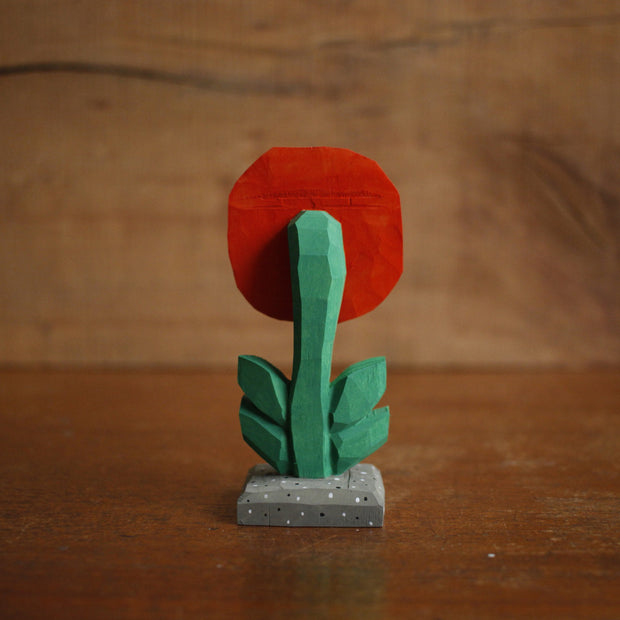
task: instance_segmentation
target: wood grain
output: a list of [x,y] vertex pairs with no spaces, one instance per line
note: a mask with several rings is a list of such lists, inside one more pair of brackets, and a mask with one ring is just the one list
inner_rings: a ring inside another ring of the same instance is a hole
[[4,618],[384,618],[617,618],[620,611],[620,494],[618,453],[620,449],[620,370],[604,372],[391,374],[385,401],[392,407],[391,438],[370,460],[381,468],[386,488],[386,522],[382,530],[257,528],[236,526],[236,503],[247,469],[258,460],[241,439],[236,412],[241,395],[232,373],[0,371],[0,498],[0,614]]
[[392,364],[404,366],[578,366],[620,361],[620,174],[620,2],[522,3],[438,3],[406,2],[309,3],[299,0],[256,3],[184,1],[163,4],[130,0],[100,3],[28,0],[0,5],[0,364],[233,365],[238,353],[260,354],[280,365],[290,363],[291,327],[253,312],[236,290],[226,254],[226,201],[235,179],[262,153],[274,145],[331,145],[351,148],[378,161],[401,192],[405,238],[405,273],[391,296],[373,314],[340,327],[335,354],[341,364],[372,355],[386,355]]

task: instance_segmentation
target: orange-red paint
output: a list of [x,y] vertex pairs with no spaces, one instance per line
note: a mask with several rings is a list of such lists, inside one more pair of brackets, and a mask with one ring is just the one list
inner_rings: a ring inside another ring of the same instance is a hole
[[402,273],[402,227],[399,195],[396,189],[376,163],[370,159],[346,149],[323,147],[303,148],[273,148],[256,160],[237,181],[230,194],[228,236],[229,254],[237,285],[247,300],[259,311],[278,319],[292,320],[292,304],[287,236],[287,225],[301,210],[326,210],[341,223],[347,268],[347,275],[339,321],[355,318],[373,309],[386,297]]

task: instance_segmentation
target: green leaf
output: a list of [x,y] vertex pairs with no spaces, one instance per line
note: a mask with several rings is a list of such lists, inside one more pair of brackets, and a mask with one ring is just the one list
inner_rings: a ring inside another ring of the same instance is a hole
[[331,385],[332,391],[332,431],[337,431],[355,423],[368,414],[376,405],[384,394],[386,386],[386,363],[384,357],[375,357],[357,363],[349,367],[334,380]]
[[289,453],[289,442],[285,430],[263,416],[259,410],[253,405],[247,397],[242,397],[240,409],[240,420],[243,437],[248,444],[252,448],[281,474],[289,474],[291,469]]
[[285,426],[287,419],[287,408],[289,381],[277,368],[265,360],[257,356],[243,355],[238,358],[238,382],[248,399],[266,416],[280,426]]
[[339,431],[332,433],[332,442],[335,450],[334,469],[335,473],[342,473],[368,456],[385,443],[388,435],[389,417],[389,406],[372,411],[356,423]]

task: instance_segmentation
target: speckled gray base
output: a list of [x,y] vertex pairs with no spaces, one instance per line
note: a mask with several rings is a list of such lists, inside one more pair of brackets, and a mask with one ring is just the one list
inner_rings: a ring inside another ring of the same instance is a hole
[[385,503],[385,495],[381,473],[373,464],[358,464],[342,474],[320,479],[299,478],[279,475],[268,464],[255,465],[249,471],[244,490],[237,502],[237,522],[241,525],[251,525],[297,527],[381,527],[383,523]]

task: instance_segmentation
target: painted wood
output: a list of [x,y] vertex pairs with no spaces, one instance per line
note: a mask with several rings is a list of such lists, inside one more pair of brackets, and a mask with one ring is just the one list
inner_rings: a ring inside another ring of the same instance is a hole
[[341,227],[338,221],[323,211],[304,211],[289,224],[288,231],[294,318],[294,351],[290,398],[289,404],[292,442],[295,456],[294,470],[296,475],[302,477],[324,477],[337,472],[332,471],[330,432],[330,409],[331,399],[330,382],[334,341],[347,272]]
[[286,229],[290,221],[303,210],[325,211],[341,224],[347,273],[338,319],[344,321],[361,316],[375,309],[390,293],[400,278],[403,267],[403,243],[400,198],[397,190],[377,163],[365,156],[347,149],[324,146],[304,147],[273,147],[253,162],[234,184],[228,200],[228,249],[236,284],[246,299],[253,307],[269,316],[284,320],[293,320],[293,307],[289,261],[289,246]]
[[255,356],[241,355],[238,362],[238,381],[239,385],[251,402],[266,416],[278,425],[283,426],[288,423],[288,406],[289,382],[282,372],[265,360]]
[[244,392],[240,408],[241,429],[245,441],[283,476],[292,475],[301,478],[323,478],[344,472],[371,454],[388,440],[389,409],[372,410],[384,393],[386,382],[385,358],[375,358],[352,365],[331,383],[333,347],[347,272],[341,223],[325,211],[309,210],[300,212],[288,225],[288,247],[292,288],[294,338],[292,375],[290,383],[279,370],[261,358],[244,355],[239,358],[238,381]]
[[332,429],[337,430],[356,422],[364,415],[375,407],[385,392],[386,386],[386,361],[384,357],[368,359],[350,366],[335,379],[332,384]]
[[249,470],[243,490],[237,501],[237,521],[238,525],[281,527],[334,527],[375,528],[383,526],[385,511],[385,492],[381,472],[373,464],[365,463],[354,466],[342,474],[319,478],[300,478],[281,475],[265,463],[254,466]]
[[244,440],[254,449],[256,453],[280,472],[289,472],[291,468],[291,456],[292,448],[286,428],[266,418],[262,412],[248,398],[243,396],[239,410],[240,423]]

